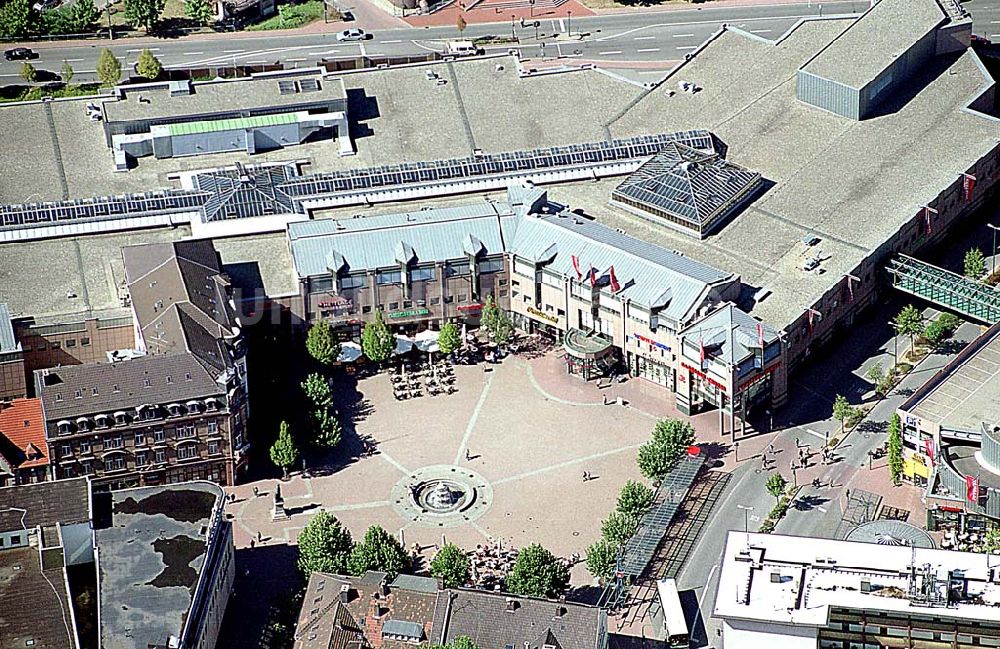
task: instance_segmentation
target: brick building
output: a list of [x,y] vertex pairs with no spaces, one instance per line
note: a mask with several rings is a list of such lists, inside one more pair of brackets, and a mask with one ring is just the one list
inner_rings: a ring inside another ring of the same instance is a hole
[[0,487],[12,485],[39,482],[48,479],[49,471],[48,450],[40,399],[16,399],[9,403],[0,403]]

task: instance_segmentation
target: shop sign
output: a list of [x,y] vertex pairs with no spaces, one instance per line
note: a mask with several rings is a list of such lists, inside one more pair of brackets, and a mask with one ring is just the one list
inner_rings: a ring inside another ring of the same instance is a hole
[[353,302],[348,299],[340,299],[338,300],[330,300],[320,301],[318,305],[320,309],[327,309],[337,311],[350,310],[353,306]]
[[533,307],[528,306],[526,309],[528,313],[546,321],[556,324],[558,323],[558,318],[545,313]]
[[664,344],[651,339],[639,334],[634,334],[636,339],[649,345],[670,352],[671,348]]
[[406,318],[429,315],[431,311],[427,308],[418,308],[407,310],[387,313],[386,317],[392,319]]
[[701,378],[708,383],[725,392],[727,391],[726,387],[721,383],[714,379],[708,376],[703,372],[692,367],[682,362],[681,366],[693,374]]
[[782,364],[779,362],[763,370],[756,376],[746,381],[739,385],[738,391],[742,391],[748,387],[764,379],[768,373],[773,373]]
[[457,311],[477,311],[482,309],[484,305],[482,304],[472,304],[468,305],[461,305],[457,307]]

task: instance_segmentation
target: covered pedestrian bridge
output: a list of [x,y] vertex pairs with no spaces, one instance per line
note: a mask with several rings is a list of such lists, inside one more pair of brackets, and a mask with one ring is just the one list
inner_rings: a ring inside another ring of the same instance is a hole
[[1000,322],[1000,293],[993,287],[980,281],[974,280],[905,255],[901,255],[891,260],[888,270],[893,278],[893,286],[902,291],[921,298],[970,320],[989,325]]

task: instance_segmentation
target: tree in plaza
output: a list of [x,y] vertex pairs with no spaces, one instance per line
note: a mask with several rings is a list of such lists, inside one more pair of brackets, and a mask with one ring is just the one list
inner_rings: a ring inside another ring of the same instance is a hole
[[331,407],[333,402],[331,389],[328,380],[322,374],[316,373],[310,373],[301,384],[303,391],[312,404],[318,408],[327,408]]
[[342,526],[338,519],[328,512],[322,510],[313,516],[298,536],[298,567],[303,573],[320,572],[335,574],[347,574],[348,560],[354,545],[350,532]]
[[442,580],[445,589],[464,586],[469,581],[471,569],[471,562],[466,552],[452,543],[447,543],[437,552],[430,564],[431,575]]
[[110,49],[105,48],[101,52],[96,67],[96,75],[103,86],[113,86],[119,83],[121,76],[121,63]]
[[440,352],[446,355],[450,354],[459,348],[462,343],[460,330],[453,322],[447,322],[441,326],[438,336],[437,342]]
[[156,80],[162,73],[162,65],[150,49],[144,48],[140,53],[137,62],[136,70],[139,75],[150,80]]
[[332,325],[324,320],[319,320],[311,326],[307,334],[306,345],[307,352],[315,359],[325,365],[329,365],[336,361],[341,352],[341,346],[335,337]]
[[507,589],[512,593],[525,596],[553,598],[563,593],[569,582],[569,570],[556,556],[539,544],[530,544],[519,552],[512,568],[506,578]]
[[384,316],[382,310],[376,310],[373,322],[366,323],[362,331],[361,342],[362,351],[367,358],[376,363],[382,363],[390,357],[395,347],[396,342],[394,336],[390,331],[384,321]]
[[937,321],[945,333],[945,337],[952,335],[955,331],[962,323],[962,319],[958,316],[952,313],[945,312],[939,315],[936,321]]
[[462,14],[460,13],[457,18],[456,23],[456,27],[460,33],[463,33],[467,26],[467,23]]
[[31,83],[36,82],[38,74],[36,68],[29,62],[25,61],[22,66],[20,73],[21,78],[27,82]]
[[278,437],[269,450],[270,460],[278,467],[282,469],[284,478],[288,478],[288,469],[298,460],[299,452],[291,436],[288,423],[284,420],[280,424]]
[[884,370],[880,362],[867,369],[866,376],[874,385],[876,394],[885,396],[892,387],[894,377],[891,371]]
[[945,331],[939,321],[935,320],[928,323],[924,328],[922,334],[921,334],[925,341],[933,347],[937,347],[945,337]]
[[60,73],[60,78],[64,84],[69,85],[75,74],[73,67],[66,61],[64,61],[61,68]]
[[143,28],[148,34],[159,19],[165,7],[165,0],[124,0],[124,15],[126,22],[136,29]]
[[986,262],[984,254],[979,248],[972,248],[965,253],[964,260],[964,275],[969,278],[978,280],[986,273]]
[[318,446],[325,448],[332,448],[338,445],[341,439],[342,433],[342,428],[338,419],[328,407],[322,407],[312,412],[312,422],[314,430],[314,443]]
[[843,395],[838,394],[835,398],[832,409],[832,414],[833,418],[839,421],[842,427],[841,431],[843,436],[845,431],[846,421],[852,418],[855,414],[855,409]]
[[869,368],[866,372],[866,377],[876,385],[881,381],[884,375],[884,371],[881,363],[876,363]]
[[618,496],[616,510],[621,513],[639,518],[648,510],[653,501],[654,495],[654,491],[647,486],[637,481],[628,480],[622,488]]
[[991,527],[986,533],[984,537],[984,544],[983,548],[985,552],[992,554],[1000,553],[1000,528],[996,527]]
[[212,4],[209,0],[185,0],[185,13],[187,17],[199,24],[203,25],[207,25],[212,22],[214,15]]
[[695,431],[689,423],[676,419],[665,419],[657,422],[652,434],[651,440],[640,446],[637,459],[638,465],[643,475],[652,480],[662,480],[685,451],[695,441]]
[[601,524],[602,538],[612,545],[616,548],[623,547],[638,529],[639,519],[635,516],[614,511]]
[[375,525],[370,527],[366,532],[363,540],[354,547],[348,560],[348,568],[351,574],[362,575],[369,570],[374,571],[385,572],[390,580],[408,567],[410,563],[410,559],[403,547],[395,537],[379,526]]
[[898,413],[894,413],[891,419],[888,427],[887,454],[887,462],[891,478],[894,485],[899,485],[903,472],[903,458],[902,423]]
[[497,305],[492,295],[487,295],[481,314],[480,319],[481,326],[485,329],[490,339],[494,344],[499,346],[505,344],[510,338],[514,330],[513,324],[506,312]]
[[12,39],[27,35],[32,28],[34,20],[32,4],[29,0],[8,0],[0,6],[0,37]]
[[586,551],[585,565],[592,576],[602,581],[609,579],[614,573],[616,565],[617,553],[617,549],[613,544],[602,538],[589,546]]
[[768,478],[766,484],[766,488],[769,494],[770,494],[776,498],[776,502],[780,501],[781,496],[784,494],[787,486],[787,481],[780,473],[774,472]]
[[910,347],[912,352],[914,345],[914,336],[920,333],[923,327],[923,317],[920,311],[912,305],[906,305],[897,315],[893,321],[893,326],[898,334],[908,335],[910,339]]

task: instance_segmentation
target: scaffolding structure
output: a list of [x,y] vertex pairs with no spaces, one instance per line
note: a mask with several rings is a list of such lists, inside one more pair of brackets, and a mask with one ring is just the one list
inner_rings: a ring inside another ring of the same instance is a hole
[[904,255],[900,255],[890,261],[890,265],[887,269],[893,277],[893,287],[926,300],[958,314],[967,319],[990,325],[1000,322],[1000,293],[994,287]]

